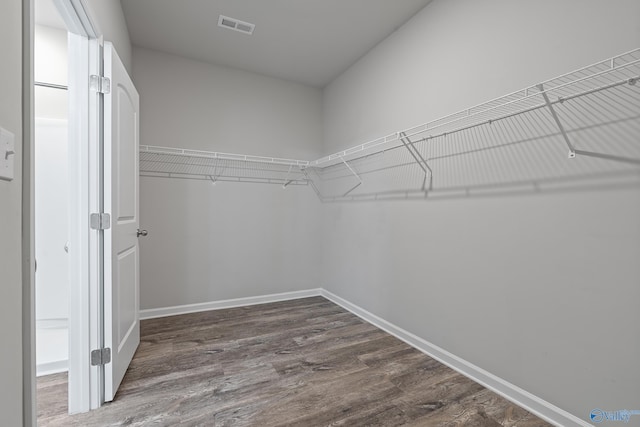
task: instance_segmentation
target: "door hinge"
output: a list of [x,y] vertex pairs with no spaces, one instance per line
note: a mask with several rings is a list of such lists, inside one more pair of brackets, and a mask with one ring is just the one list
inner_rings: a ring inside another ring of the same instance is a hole
[[99,366],[107,364],[111,362],[111,348],[105,348],[103,349],[99,349],[91,351],[91,366]]
[[99,93],[106,94],[110,94],[110,79],[102,76],[94,75],[90,75],[90,89]]
[[110,215],[106,213],[94,213],[90,215],[90,225],[91,229],[98,230],[105,230],[110,228]]

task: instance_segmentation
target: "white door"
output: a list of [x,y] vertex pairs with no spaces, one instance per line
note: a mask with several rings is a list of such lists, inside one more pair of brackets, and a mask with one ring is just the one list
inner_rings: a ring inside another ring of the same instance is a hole
[[105,348],[111,348],[111,362],[104,365],[105,383],[105,401],[112,401],[140,342],[139,313],[139,248],[137,231],[139,227],[139,167],[138,159],[139,137],[139,95],[111,43],[106,42],[104,48],[104,76],[110,80],[110,90],[104,97],[104,212],[111,216],[111,227],[104,231],[104,330]]

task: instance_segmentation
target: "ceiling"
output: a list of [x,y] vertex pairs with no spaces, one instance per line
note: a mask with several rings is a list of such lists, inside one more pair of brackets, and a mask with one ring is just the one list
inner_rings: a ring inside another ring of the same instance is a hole
[[[428,4],[432,0],[180,0],[121,0],[132,44],[210,63],[227,66],[317,87],[323,87],[343,72],[376,45]],[[256,25],[252,36],[218,27],[218,18],[220,14]]]
[[[428,4],[430,0],[159,0],[121,0],[132,44],[201,61],[227,66],[317,87],[324,87]],[[35,23],[60,28],[65,28],[52,0],[35,0]],[[218,18],[220,14],[257,25],[252,36],[218,27]]]

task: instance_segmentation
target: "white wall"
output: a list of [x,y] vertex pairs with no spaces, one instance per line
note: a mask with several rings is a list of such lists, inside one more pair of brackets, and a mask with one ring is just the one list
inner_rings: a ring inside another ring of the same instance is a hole
[[[385,202],[326,204],[324,210],[324,243],[323,286],[332,292],[585,420],[594,407],[613,410],[637,406],[640,389],[639,299],[640,295],[640,189],[636,187],[582,192],[415,202]],[[445,115],[634,48],[640,39],[640,3],[634,0],[607,1],[547,0],[533,2],[504,0],[436,0],[324,89],[324,150],[326,154]]]
[[[291,186],[284,190],[278,185],[219,182],[215,187],[208,182],[142,177],[141,182],[141,227],[149,230],[149,236],[141,240],[141,310],[315,288],[319,285],[321,247],[320,242],[321,209],[312,188]],[[245,72],[192,61],[150,50],[134,48],[133,77],[141,99],[141,144],[303,159],[319,156],[322,137],[321,94],[319,90]]]
[[[64,86],[68,85],[67,42],[67,31],[59,29],[40,25],[36,25],[34,29],[34,81],[39,82],[50,83]],[[67,104],[67,91],[43,87],[35,87],[34,111],[35,117],[66,120],[68,111]]]
[[[36,117],[35,124],[35,208],[36,258],[38,265],[36,272],[36,320],[47,319],[68,319],[68,311],[69,259],[64,249],[69,237],[69,209],[68,152],[68,133],[66,120],[42,118]],[[36,94],[36,106],[39,101]]]
[[132,74],[132,47],[124,15],[121,4],[119,0],[84,0],[84,2],[94,25],[96,26],[99,33],[103,35],[104,40],[112,42],[118,54],[129,74]]
[[67,47],[67,30],[40,25],[36,25],[34,29],[34,80],[37,82],[51,83],[61,85],[67,85],[68,80]]
[[22,426],[22,323],[21,238],[22,144],[21,92],[22,82],[22,45],[22,2],[18,0],[7,0],[0,2],[0,14],[3,18],[3,23],[0,27],[0,56],[7,65],[0,68],[0,126],[14,133],[16,137],[15,179],[10,182],[0,180],[0,327],[3,344],[0,349],[0,412],[3,424],[9,426]]
[[638,47],[640,24],[634,13],[640,5],[634,0],[617,0],[615,9],[605,0],[543,0],[534,4],[526,1],[492,0],[488,3],[469,0],[455,0],[450,3],[435,1],[424,9],[406,25],[383,42],[328,86],[324,91],[325,153],[331,152],[444,116]]
[[[68,164],[67,117],[68,103],[66,90],[41,87],[35,88],[35,183],[36,258],[38,262],[36,273],[36,319],[66,319],[68,315],[68,286],[69,274],[68,257],[63,247],[68,240],[68,207],[69,187],[67,174]],[[34,79],[39,82],[67,85],[67,31],[36,25],[34,43]]]

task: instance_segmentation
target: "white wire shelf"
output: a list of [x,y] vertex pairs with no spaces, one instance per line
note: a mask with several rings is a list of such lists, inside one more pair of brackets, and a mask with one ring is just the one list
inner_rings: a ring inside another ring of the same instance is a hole
[[141,176],[206,180],[214,182],[223,181],[265,183],[285,185],[308,185],[300,170],[308,165],[308,161],[280,158],[193,150],[165,147],[142,145],[140,149],[140,172]]
[[635,84],[639,77],[640,48],[566,74],[463,110],[432,121],[393,133],[309,162],[310,167],[325,167],[332,164],[341,163],[343,158],[348,160],[353,156],[367,154],[401,146],[400,135],[404,134],[407,138],[427,134],[429,139],[463,130],[469,127],[487,124],[536,109],[548,107],[542,95],[546,94],[552,100],[551,105],[595,91],[604,90],[612,86],[631,82]]
[[141,174],[148,176],[272,183],[286,185],[310,185],[322,201],[342,201],[432,195],[459,191],[468,194],[470,190],[526,186],[537,188],[545,184],[624,175],[630,173],[638,175],[640,163],[640,48],[631,51],[444,117],[367,142],[313,161],[309,161],[145,146],[141,147]]

